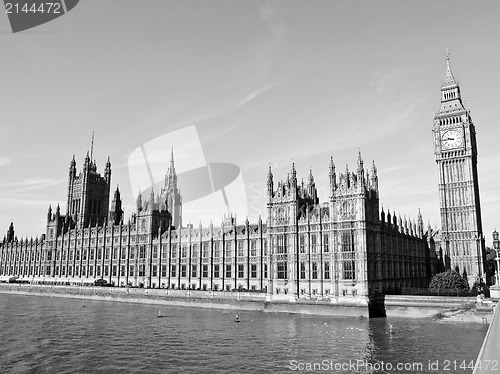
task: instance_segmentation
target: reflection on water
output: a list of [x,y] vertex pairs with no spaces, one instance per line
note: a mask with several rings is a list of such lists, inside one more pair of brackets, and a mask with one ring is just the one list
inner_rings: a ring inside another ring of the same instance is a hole
[[[428,369],[428,361],[445,360],[475,360],[488,327],[480,324],[444,324],[415,319],[371,319],[238,311],[241,323],[234,323],[234,311],[89,301],[83,306],[81,300],[22,296],[0,294],[0,361],[3,372],[22,373],[179,373],[292,372],[301,365],[347,363],[359,360],[370,364],[385,363],[422,363],[422,373],[437,373]],[[355,373],[384,372],[351,367],[344,370],[331,370],[335,372]],[[389,324],[393,325],[394,334],[390,334]],[[159,308],[164,318],[157,318]]]

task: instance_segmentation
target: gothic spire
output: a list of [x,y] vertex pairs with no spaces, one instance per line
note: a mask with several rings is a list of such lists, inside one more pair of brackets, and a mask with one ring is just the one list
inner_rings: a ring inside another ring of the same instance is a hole
[[171,170],[174,171],[175,171],[174,160],[174,155],[173,146],[171,149],[170,166]]
[[136,206],[138,212],[142,211],[142,194],[140,189],[136,200]]
[[450,65],[450,54],[447,48],[446,51],[446,61],[447,65],[445,78],[443,83],[443,87],[447,86],[458,85],[452,73]]

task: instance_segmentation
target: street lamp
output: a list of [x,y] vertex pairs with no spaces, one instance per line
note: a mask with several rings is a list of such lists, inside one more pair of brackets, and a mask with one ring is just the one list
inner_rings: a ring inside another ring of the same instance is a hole
[[496,256],[495,260],[497,261],[496,280],[496,285],[500,287],[500,246],[499,233],[495,230],[493,233],[493,246],[496,252]]

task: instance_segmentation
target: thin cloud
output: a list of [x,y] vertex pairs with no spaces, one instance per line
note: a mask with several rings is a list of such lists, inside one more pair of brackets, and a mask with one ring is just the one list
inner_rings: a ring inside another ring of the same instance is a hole
[[9,165],[13,162],[12,161],[10,158],[6,157],[0,157],[0,167]]
[[376,93],[386,93],[398,89],[403,83],[407,83],[408,72],[402,69],[398,68],[394,68],[389,70],[385,69],[386,70],[378,69],[372,73],[372,80],[370,85]]
[[13,191],[18,192],[26,191],[30,191],[44,188],[56,185],[64,182],[64,180],[60,179],[35,178],[34,178],[28,178],[20,182],[6,183],[0,186],[3,187],[11,187]]
[[0,198],[0,204],[5,207],[14,207],[18,208],[27,207],[48,207],[51,203],[51,201],[38,199],[30,199],[8,198]]

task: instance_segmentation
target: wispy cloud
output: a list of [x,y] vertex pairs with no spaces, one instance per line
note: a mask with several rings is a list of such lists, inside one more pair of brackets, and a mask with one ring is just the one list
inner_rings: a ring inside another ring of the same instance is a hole
[[11,189],[11,191],[21,192],[24,191],[30,191],[44,188],[56,185],[64,182],[64,179],[34,178],[27,178],[22,181],[10,183],[1,184],[0,187],[6,187]]
[[394,68],[390,69],[379,69],[375,70],[372,74],[372,79],[370,85],[376,93],[386,93],[398,89],[403,83],[407,83],[408,72],[406,70],[399,68]]
[[31,199],[9,198],[0,198],[0,204],[4,207],[9,208],[13,207],[17,208],[30,207],[48,207],[50,203],[52,202],[48,200],[36,199]]
[[12,163],[12,160],[10,158],[6,157],[0,157],[0,167],[5,166],[6,166]]

